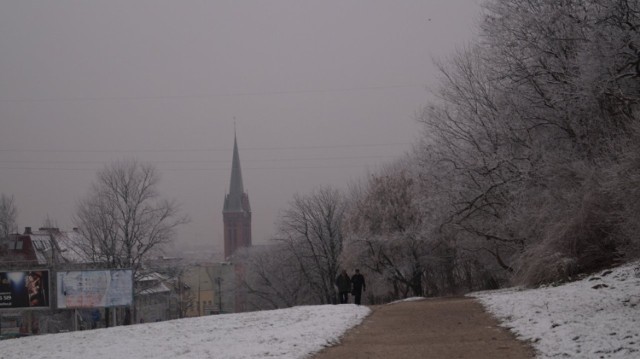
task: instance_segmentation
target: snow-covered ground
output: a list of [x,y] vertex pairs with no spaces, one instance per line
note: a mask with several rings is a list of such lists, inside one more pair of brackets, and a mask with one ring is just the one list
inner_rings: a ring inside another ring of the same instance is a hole
[[561,286],[527,290],[517,289],[473,293],[496,317],[502,321],[502,325],[509,328],[522,339],[531,341],[538,352],[538,358],[640,358],[640,261],[610,270],[603,271],[579,281],[566,284]]
[[198,359],[209,358],[241,359],[248,358],[303,358],[328,346],[335,344],[346,330],[360,323],[371,312],[366,306],[346,305],[303,306],[279,310],[212,316],[77,332],[45,335],[0,341],[0,359],[43,358],[77,359],[164,358]]
[[[0,341],[0,359],[36,358],[95,359],[144,358],[162,359],[167,358],[305,358],[325,347],[335,344],[346,330],[360,323],[371,312],[366,306],[342,305],[304,306],[280,310],[213,316],[78,332],[46,335]],[[526,290],[516,288],[504,290],[473,293],[489,310],[522,339],[531,341],[541,358],[640,358],[640,261],[611,270],[603,271],[579,281],[560,286]]]

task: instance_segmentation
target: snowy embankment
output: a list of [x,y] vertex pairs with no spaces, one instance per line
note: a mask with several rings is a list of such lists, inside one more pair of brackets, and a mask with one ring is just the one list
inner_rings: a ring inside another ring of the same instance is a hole
[[582,280],[555,287],[547,287],[529,290],[515,289],[481,292],[470,294],[479,299],[489,311],[502,321],[502,325],[510,329],[521,339],[531,341],[540,358],[640,358],[640,261],[592,275]]
[[83,359],[146,358],[160,359],[167,358],[232,358],[236,359],[253,358],[304,358],[328,346],[334,345],[346,330],[360,323],[371,312],[366,306],[347,305],[302,306],[286,309],[183,319],[170,321],[77,332],[45,335],[0,341],[0,359],[39,358]]

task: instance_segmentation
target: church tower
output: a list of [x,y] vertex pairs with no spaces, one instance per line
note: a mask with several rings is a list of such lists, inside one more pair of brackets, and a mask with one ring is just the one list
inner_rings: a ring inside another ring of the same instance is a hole
[[242,247],[249,247],[252,245],[251,234],[251,212],[248,195],[244,191],[236,136],[234,132],[234,144],[231,175],[229,192],[225,197],[223,210],[224,232],[224,252],[225,260],[228,260],[234,253],[238,249]]

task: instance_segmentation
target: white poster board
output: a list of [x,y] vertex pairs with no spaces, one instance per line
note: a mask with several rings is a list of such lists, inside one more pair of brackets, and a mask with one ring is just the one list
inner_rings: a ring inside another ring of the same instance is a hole
[[132,305],[133,299],[133,279],[132,270],[97,270],[77,271],[57,272],[57,308],[99,308],[104,307],[127,306]]

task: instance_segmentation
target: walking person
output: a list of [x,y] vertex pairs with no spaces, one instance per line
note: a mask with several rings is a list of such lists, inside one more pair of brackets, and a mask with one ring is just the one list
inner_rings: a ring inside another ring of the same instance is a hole
[[341,274],[336,278],[336,286],[338,287],[339,299],[340,304],[348,303],[348,295],[351,290],[351,282],[350,278],[347,273],[346,270],[342,270]]
[[354,299],[355,304],[360,305],[361,303],[361,295],[363,291],[366,291],[366,286],[364,276],[360,273],[359,269],[355,269],[355,274],[351,277],[351,281],[353,290],[352,292]]

